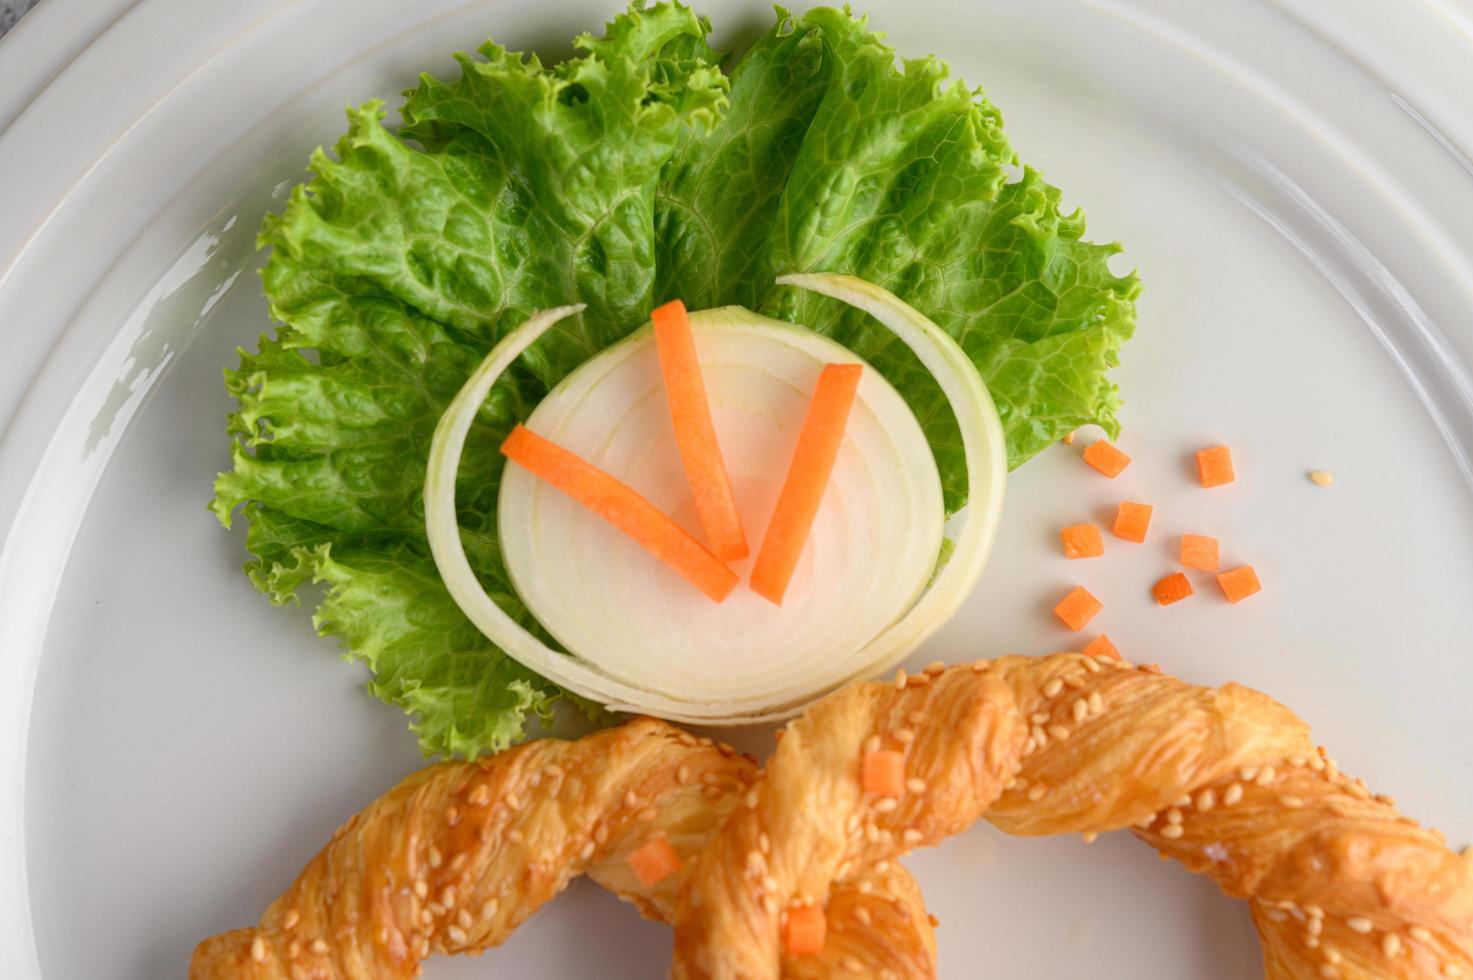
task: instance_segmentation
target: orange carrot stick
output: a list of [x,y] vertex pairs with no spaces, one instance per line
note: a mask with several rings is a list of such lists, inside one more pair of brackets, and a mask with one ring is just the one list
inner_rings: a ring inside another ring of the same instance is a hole
[[747,557],[748,547],[736,507],[730,481],[715,432],[704,381],[686,308],[678,298],[656,308],[652,313],[654,334],[677,447],[691,490],[696,510],[712,553],[725,562]]
[[822,907],[815,905],[800,905],[792,907],[788,910],[784,941],[788,953],[793,956],[812,956],[822,952],[825,944],[826,917]]
[[720,603],[737,583],[738,577],[676,523],[630,487],[572,453],[518,424],[500,447],[504,455],[614,525],[712,599]]
[[780,495],[753,568],[750,583],[752,590],[775,604],[780,605],[810,532],[832,472],[862,372],[861,364],[829,364],[821,371]]
[[898,797],[904,794],[906,786],[905,767],[905,754],[894,750],[878,750],[864,753],[861,766],[861,784],[864,792],[880,796]]

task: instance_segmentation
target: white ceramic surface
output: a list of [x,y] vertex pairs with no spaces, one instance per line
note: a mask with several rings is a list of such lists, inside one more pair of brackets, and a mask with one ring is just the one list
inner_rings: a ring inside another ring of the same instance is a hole
[[[1463,845],[1473,836],[1473,722],[1466,707],[1473,667],[1473,479],[1473,8],[1452,0],[1266,0],[1181,4],[1170,0],[870,2],[863,4],[903,54],[940,53],[999,102],[1018,150],[1088,210],[1093,238],[1122,240],[1145,279],[1139,334],[1116,375],[1127,397],[1125,442],[1138,461],[1115,483],[1092,478],[1065,449],[1049,451],[1014,476],[993,562],[970,606],[916,661],[1054,649],[1069,641],[1047,609],[1077,579],[1107,601],[1100,623],[1129,655],[1210,684],[1234,678],[1265,689],[1301,712],[1342,764]],[[205,511],[211,477],[225,463],[223,366],[267,324],[251,239],[260,217],[300,175],[309,149],[339,134],[344,103],[392,93],[486,36],[555,55],[613,10],[609,4],[363,0],[47,0],[0,47],[0,670],[0,977],[179,977],[198,937],[253,920],[343,817],[420,763],[400,714],[361,695],[361,668],[343,665],[297,611],[271,609],[237,571],[244,547]],[[1258,976],[1258,953],[1246,911],[1129,839],[1013,841],[982,827],[910,860],[939,919],[942,976]],[[668,934],[589,886],[578,884],[487,959],[432,963],[425,976],[650,977],[668,962]],[[1266,592],[1235,608],[1202,594],[1163,611],[1146,594],[1185,529],[1221,535],[1229,558],[1256,564]],[[1065,563],[1057,554],[1056,527],[1106,510],[1124,496],[1158,504],[1151,542],[1096,563]],[[1191,485],[1188,452],[1219,441],[1235,447],[1241,481],[1210,493]],[[710,3],[721,39],[748,38],[771,18],[762,1]],[[1313,466],[1336,473],[1328,491],[1304,480]]]

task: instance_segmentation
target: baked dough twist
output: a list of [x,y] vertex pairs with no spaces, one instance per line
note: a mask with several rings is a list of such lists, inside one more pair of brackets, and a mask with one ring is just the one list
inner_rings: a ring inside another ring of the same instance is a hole
[[[1473,864],[1340,771],[1290,710],[1238,684],[1211,690],[1118,662],[1061,653],[1043,658],[1010,657],[851,687],[825,700],[787,727],[764,773],[730,751],[646,719],[575,742],[539,741],[477,764],[442,764],[411,777],[347,824],[255,928],[207,939],[196,951],[191,977],[350,977],[411,975],[427,953],[478,950],[497,943],[576,874],[584,872],[674,926],[676,977],[933,976],[934,942],[913,884],[893,858],[986,818],[1008,833],[1029,835],[1126,829],[1251,903],[1270,977],[1473,977]],[[808,899],[825,904],[830,933],[822,955],[785,957],[779,936],[787,909]],[[663,830],[683,859],[681,871],[650,891],[640,890],[624,862],[632,848]],[[908,784],[902,797],[874,797],[861,789],[862,756],[878,749],[904,752]]]
[[[585,873],[656,920],[670,920],[681,879],[721,822],[744,799],[756,776],[756,764],[732,749],[651,719],[641,719],[573,741],[543,739],[473,763],[442,762],[412,775],[342,825],[256,926],[209,937],[194,950],[191,979],[322,980],[413,977],[431,953],[478,953],[504,941],[522,922],[578,875]],[[829,941],[821,954],[794,967],[793,977],[827,977],[849,962],[875,976],[934,977],[935,941],[918,887],[903,867],[865,868],[833,893],[829,909]],[[651,888],[642,887],[628,864],[629,853],[656,837],[666,837],[681,860],[681,868]]]

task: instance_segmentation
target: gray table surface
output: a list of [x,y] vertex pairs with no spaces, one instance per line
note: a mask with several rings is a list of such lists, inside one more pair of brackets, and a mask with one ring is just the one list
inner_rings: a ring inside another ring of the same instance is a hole
[[0,0],[0,35],[4,34],[10,30],[25,12],[31,9],[40,0]]

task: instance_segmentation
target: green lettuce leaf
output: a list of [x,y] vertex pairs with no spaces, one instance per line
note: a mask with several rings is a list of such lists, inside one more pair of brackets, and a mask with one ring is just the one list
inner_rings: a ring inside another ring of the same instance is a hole
[[846,271],[886,285],[956,335],[989,383],[1008,432],[1010,463],[1016,466],[1071,429],[1090,422],[1115,432],[1116,391],[1104,375],[1133,326],[1136,281],[1106,269],[1115,247],[1084,243],[1082,218],[1058,212],[1059,192],[1026,167],[1017,181],[997,110],[933,59],[897,63],[865,21],[825,8],[779,21],[725,76],[707,40],[709,24],[678,3],[628,11],[598,37],[577,38],[578,56],[551,67],[488,42],[451,83],[424,76],[406,96],[397,133],[386,126],[379,102],[349,110],[349,130],[331,153],[314,153],[311,178],[262,226],[260,245],[273,249],[262,279],[278,329],[225,376],[238,407],[229,420],[234,467],[217,479],[214,511],[228,527],[237,511],[249,521],[250,579],[277,603],[294,603],[314,584],[323,591],[313,622],[372,670],[371,693],[407,710],[425,753],[473,756],[507,746],[566,694],[500,653],[463,618],[441,584],[425,543],[421,490],[429,442],[441,412],[493,342],[535,310],[580,299],[589,309],[546,334],[492,393],[472,430],[456,487],[466,553],[486,589],[512,616],[542,633],[511,589],[495,536],[501,438],[568,371],[645,321],[653,303],[678,294],[694,307],[736,302],[834,335],[883,370],[911,403],[932,441],[951,510],[966,500],[957,428],[934,381],[902,346],[831,301],[772,286],[774,275],[795,270]]

